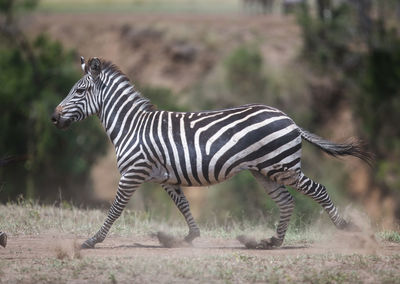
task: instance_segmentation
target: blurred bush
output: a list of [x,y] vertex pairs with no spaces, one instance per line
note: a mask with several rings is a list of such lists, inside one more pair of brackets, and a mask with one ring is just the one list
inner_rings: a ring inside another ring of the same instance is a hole
[[238,47],[229,54],[225,61],[226,77],[226,83],[229,90],[233,96],[245,96],[248,101],[257,101],[264,95],[267,82],[264,74],[263,65],[263,59],[259,50],[254,46],[249,46],[243,45]]
[[31,41],[20,30],[16,21],[17,13],[20,9],[33,8],[37,1],[28,0],[24,1],[11,1],[1,0],[0,5],[1,20],[0,27],[0,127],[1,131],[0,140],[0,158],[9,157],[22,157],[23,162],[10,164],[0,168],[0,181],[2,182],[0,200],[4,201],[13,199],[20,194],[43,201],[53,201],[61,195],[64,199],[72,199],[81,203],[91,199],[90,188],[89,171],[98,156],[105,152],[106,138],[98,122],[90,119],[82,123],[79,127],[73,126],[67,131],[60,131],[53,126],[50,120],[50,115],[61,100],[66,96],[67,92],[80,77],[77,68],[79,64],[78,57],[72,52],[65,51],[60,43],[53,41],[44,35],[39,35]]
[[[354,103],[354,108],[362,119],[362,125],[364,132],[367,137],[376,156],[376,165],[377,171],[373,179],[386,194],[395,194],[399,203],[400,203],[400,166],[399,162],[400,156],[400,75],[400,38],[397,31],[384,29],[379,32],[379,40],[370,49],[363,59],[363,68],[356,78],[359,88]],[[400,204],[397,205],[397,216],[400,220]]]

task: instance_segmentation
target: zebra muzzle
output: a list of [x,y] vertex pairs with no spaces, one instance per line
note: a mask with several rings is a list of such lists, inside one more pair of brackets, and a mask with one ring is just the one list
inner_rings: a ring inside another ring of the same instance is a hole
[[62,129],[66,129],[71,124],[71,120],[69,119],[63,118],[57,110],[52,114],[51,119],[52,122],[57,128]]

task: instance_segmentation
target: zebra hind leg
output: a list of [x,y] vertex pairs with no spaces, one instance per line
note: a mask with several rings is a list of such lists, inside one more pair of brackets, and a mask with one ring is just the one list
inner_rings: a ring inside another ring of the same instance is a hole
[[[292,213],[294,209],[294,202],[293,198],[286,188],[286,187],[275,182],[271,180],[267,177],[258,172],[252,171],[253,175],[259,183],[261,185],[262,185],[271,198],[277,205],[279,209],[280,213],[280,219],[278,224],[277,229],[276,235],[270,238],[261,240],[261,242],[256,244],[254,248],[268,249],[281,246],[283,242],[288,226]],[[253,241],[253,245],[255,244]]]
[[184,217],[187,223],[189,228],[189,232],[188,235],[183,239],[187,242],[190,243],[196,238],[200,236],[200,230],[195,221],[191,213],[189,204],[183,192],[179,186],[167,185],[162,185],[162,186],[167,193],[174,202],[177,207]]
[[306,176],[301,172],[297,175],[296,182],[291,185],[301,193],[310,197],[321,205],[327,213],[332,221],[338,229],[350,231],[360,231],[359,227],[352,223],[347,221],[341,217],[336,207],[333,203],[328,194],[326,189],[323,185],[316,182]]

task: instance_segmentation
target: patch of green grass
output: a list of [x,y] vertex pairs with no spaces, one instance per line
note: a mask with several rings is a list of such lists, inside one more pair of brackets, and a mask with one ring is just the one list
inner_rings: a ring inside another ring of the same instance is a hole
[[383,240],[396,243],[400,243],[400,233],[396,231],[383,231],[378,233],[378,237]]
[[114,273],[110,273],[109,278],[112,284],[116,284],[117,282],[116,277]]

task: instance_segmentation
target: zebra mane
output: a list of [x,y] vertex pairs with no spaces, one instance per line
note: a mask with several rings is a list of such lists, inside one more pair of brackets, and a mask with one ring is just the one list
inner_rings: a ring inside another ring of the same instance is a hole
[[118,74],[124,77],[130,83],[136,94],[140,99],[143,103],[143,106],[148,110],[156,110],[157,108],[156,106],[152,104],[150,100],[142,95],[135,87],[134,85],[127,76],[127,75],[120,70],[120,68],[111,62],[100,58],[102,67],[102,71],[107,74]]

